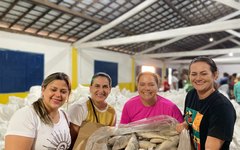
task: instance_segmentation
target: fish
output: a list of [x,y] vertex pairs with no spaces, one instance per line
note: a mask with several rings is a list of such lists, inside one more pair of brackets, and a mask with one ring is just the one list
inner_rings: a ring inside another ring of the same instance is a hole
[[139,147],[145,149],[151,149],[156,147],[156,144],[152,143],[148,141],[139,141]]
[[114,136],[110,138],[107,143],[108,145],[113,146],[113,144],[114,144],[116,140],[117,140],[122,136]]
[[123,135],[125,136],[120,136],[114,143],[112,149],[113,150],[118,150],[126,147],[132,135]]
[[108,150],[108,147],[106,143],[94,143],[93,148],[92,146],[92,150]]
[[168,150],[172,148],[177,147],[177,146],[179,142],[179,135],[178,135],[171,137],[167,140],[163,142],[163,143],[158,146],[157,146],[155,150],[164,150],[168,149]]
[[165,139],[155,138],[154,139],[150,139],[150,142],[153,143],[157,144],[161,143],[165,141]]
[[163,135],[168,136],[172,136],[179,135],[179,133],[175,130],[164,130],[166,131],[161,131],[160,134]]
[[139,145],[136,135],[133,133],[131,138],[130,138],[129,142],[126,147],[125,150],[137,150],[139,147]]
[[161,135],[157,132],[140,132],[138,133],[137,134],[137,135],[143,137],[144,138],[151,139],[155,138],[156,139],[157,138],[167,140],[168,138],[168,136],[163,136]]

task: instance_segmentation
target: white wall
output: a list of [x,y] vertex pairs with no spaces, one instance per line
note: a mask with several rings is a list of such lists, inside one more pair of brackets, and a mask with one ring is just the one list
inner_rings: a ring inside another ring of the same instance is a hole
[[135,61],[136,65],[139,66],[145,65],[148,66],[152,66],[160,68],[164,67],[163,66],[163,65],[162,61],[154,59],[147,58],[143,58],[139,57],[140,58],[136,58]]
[[132,66],[131,57],[130,55],[114,52],[112,52],[100,49],[94,48],[90,48],[92,49],[79,49],[78,52],[78,58],[79,62],[78,71],[78,79],[79,83],[84,84],[90,84],[90,82],[91,78],[94,73],[94,60],[104,61],[115,62],[113,63],[118,63],[118,82],[120,83],[127,82],[131,82],[131,74]]
[[230,75],[232,75],[234,73],[240,73],[240,64],[224,64],[226,65],[222,64],[217,64],[219,72],[219,78],[218,79],[222,77],[223,77],[223,73],[226,72]]
[[64,72],[68,74],[71,78],[71,45],[68,43],[60,42],[52,40],[41,38],[36,37],[28,35],[25,35],[0,31],[0,48],[3,48],[13,50],[17,50],[27,52],[39,53],[44,54],[44,77],[54,72]]

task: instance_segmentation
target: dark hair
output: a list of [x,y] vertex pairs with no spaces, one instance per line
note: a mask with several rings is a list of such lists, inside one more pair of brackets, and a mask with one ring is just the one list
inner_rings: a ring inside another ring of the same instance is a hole
[[233,73],[232,76],[236,78],[237,77],[237,73]]
[[228,77],[230,75],[226,72],[224,72],[223,75],[224,77]]
[[109,85],[111,88],[112,84],[112,79],[111,78],[107,73],[103,72],[99,72],[95,74],[94,74],[91,80],[90,86],[91,84],[91,87],[93,83],[95,79],[95,78],[100,77],[106,77],[107,78],[109,82]]
[[[40,98],[32,104],[34,109],[35,110],[37,114],[40,118],[43,123],[51,125],[53,124],[49,116],[46,108],[43,102],[43,98],[42,97]],[[50,75],[44,80],[42,84],[42,88],[46,88],[48,85],[50,83],[55,80],[64,80],[66,83],[68,87],[69,93],[70,95],[71,91],[71,85],[68,75],[65,75],[67,74],[60,72],[56,72],[58,73],[54,73]]]
[[153,76],[156,82],[158,87],[160,86],[160,78],[158,74],[150,72],[142,72],[138,74],[137,79],[137,84],[138,84],[141,76],[145,75],[149,75]]
[[[207,63],[210,67],[211,72],[214,73],[218,71],[218,69],[215,63],[211,58],[204,56],[200,56],[195,58],[191,61],[191,62],[189,66],[189,70],[190,70],[190,66],[194,63],[199,62],[203,62]],[[190,74],[190,71],[189,72]]]

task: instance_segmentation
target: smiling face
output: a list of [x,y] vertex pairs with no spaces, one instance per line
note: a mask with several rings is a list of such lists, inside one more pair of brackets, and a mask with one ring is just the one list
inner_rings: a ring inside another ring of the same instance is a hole
[[56,110],[62,106],[68,98],[69,96],[69,88],[65,81],[63,80],[54,80],[47,85],[47,86],[42,88],[42,92],[43,102],[48,111],[52,110]]
[[111,90],[111,85],[110,87],[109,79],[107,77],[101,76],[99,76],[93,79],[95,80],[92,81],[92,85],[90,87],[90,91],[92,100],[96,103],[105,103],[105,101],[109,94]]
[[144,105],[147,106],[155,104],[155,103],[157,99],[158,85],[155,78],[153,74],[149,73],[144,73],[146,74],[143,74],[139,77],[137,86],[138,90],[138,92]]
[[195,89],[196,89],[199,96],[201,99],[201,97],[204,98],[208,96],[215,90],[214,87],[214,82],[217,78],[218,77],[218,73],[217,71],[213,72],[211,71],[210,66],[210,65],[205,62],[199,61],[198,62],[192,63],[190,66],[190,72],[189,77],[192,84]]

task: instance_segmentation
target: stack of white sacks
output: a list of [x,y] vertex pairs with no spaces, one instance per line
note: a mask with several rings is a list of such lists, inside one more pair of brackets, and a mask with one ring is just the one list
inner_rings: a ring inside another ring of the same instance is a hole
[[[34,86],[32,87],[31,87],[28,95],[25,99],[16,97],[9,97],[9,103],[5,105],[1,104],[0,105],[0,149],[4,149],[4,135],[6,132],[8,122],[11,117],[16,110],[27,105],[30,105],[40,97],[41,93],[41,87],[39,86]],[[132,97],[138,94],[137,92],[133,93],[129,92],[129,91],[124,89],[120,91],[121,90],[117,87],[113,87],[111,92],[108,98],[107,97],[107,102],[115,108],[117,113],[117,122],[118,124],[121,117],[121,112],[124,105],[127,100]],[[174,102],[180,109],[183,113],[184,105],[184,101],[186,94],[185,90],[181,89],[177,91],[161,92],[158,94]],[[86,99],[89,95],[89,89],[90,88],[79,85],[70,95],[68,103],[66,103],[63,107],[64,110],[67,110],[68,106],[77,101],[78,100]],[[235,109],[237,114],[237,118],[234,130],[234,134],[233,141],[231,144],[231,150],[237,150],[240,146],[240,129],[239,131],[240,125],[240,107],[236,102],[235,100],[231,100],[232,103]],[[225,93],[222,94],[226,95]]]

